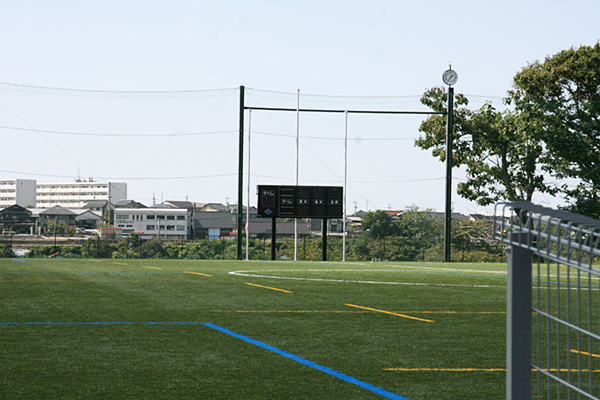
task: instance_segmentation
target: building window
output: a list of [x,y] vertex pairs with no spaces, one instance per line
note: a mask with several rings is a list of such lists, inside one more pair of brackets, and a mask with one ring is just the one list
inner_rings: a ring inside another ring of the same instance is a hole
[[185,220],[185,216],[181,215],[178,215],[177,218],[177,220]]
[[117,219],[120,219],[125,220],[129,219],[129,215],[124,215],[118,214],[114,217]]
[[176,230],[175,229],[175,226],[169,225],[168,227],[167,225],[167,230],[172,231]]
[[179,225],[177,227],[178,232],[179,231],[185,231],[185,226]]
[[151,220],[157,219],[155,217],[155,215],[148,215],[147,214],[146,219]]
[[173,215],[167,215],[167,220],[175,220],[175,216]]
[[146,225],[146,230],[151,231],[156,230],[156,226],[154,225]]
[[163,215],[159,215],[158,214],[157,219],[161,219],[164,220],[165,218],[165,216]]

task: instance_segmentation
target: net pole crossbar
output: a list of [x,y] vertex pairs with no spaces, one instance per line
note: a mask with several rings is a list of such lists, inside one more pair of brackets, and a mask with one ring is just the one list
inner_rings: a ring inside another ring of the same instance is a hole
[[403,111],[381,110],[353,110],[331,109],[301,109],[287,108],[269,107],[265,107],[245,106],[244,109],[249,110],[276,111],[303,112],[328,113],[368,114],[404,114],[427,115],[445,115],[445,112],[423,111]]

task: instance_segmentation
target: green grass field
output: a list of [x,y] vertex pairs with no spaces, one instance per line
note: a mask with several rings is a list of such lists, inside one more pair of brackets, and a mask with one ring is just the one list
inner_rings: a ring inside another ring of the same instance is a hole
[[[505,399],[505,340],[506,264],[340,263],[166,260],[72,259],[28,259],[21,261],[0,258],[0,399],[95,399],[112,398],[145,399],[361,399],[403,398],[412,399]],[[300,361],[265,348],[261,344],[300,357]],[[324,371],[305,364],[303,359],[329,369]],[[357,380],[342,379],[332,371]],[[231,333],[258,341],[252,343]]]

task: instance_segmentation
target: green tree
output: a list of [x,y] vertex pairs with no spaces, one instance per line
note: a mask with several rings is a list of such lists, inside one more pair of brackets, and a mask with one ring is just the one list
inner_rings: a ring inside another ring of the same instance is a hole
[[[457,193],[462,197],[482,205],[488,205],[500,201],[531,201],[534,193],[538,192],[542,193],[555,194],[558,188],[552,183],[547,181],[547,176],[540,166],[547,164],[548,156],[538,135],[540,128],[523,113],[509,110],[499,111],[488,103],[474,111],[467,108],[468,100],[464,95],[457,94],[455,98],[453,146],[453,167],[466,166],[467,180],[458,184]],[[425,134],[415,141],[415,146],[425,150],[431,149],[433,155],[444,163],[446,156],[446,115],[434,115],[422,122],[419,130]],[[447,94],[445,88],[436,87],[427,91],[420,100],[423,104],[438,112],[444,112],[447,108]]]
[[569,186],[565,184],[561,188],[569,204],[568,208],[575,212],[598,218],[600,213],[600,42],[593,46],[583,46],[562,51],[546,58],[543,62],[536,61],[521,70],[514,78],[514,90],[509,93],[511,102],[516,106],[516,110],[538,124],[541,137],[552,157],[547,160],[549,168],[558,178],[574,178],[577,183]]
[[441,241],[443,237],[443,224],[442,220],[434,218],[432,209],[421,210],[416,206],[411,206],[406,210],[396,222],[398,234],[404,240],[399,243],[403,246],[398,249],[398,256],[400,260],[408,260],[425,259],[425,251]]
[[378,239],[393,235],[395,232],[394,226],[392,222],[391,216],[382,210],[378,210],[366,213],[363,217],[361,223],[362,231],[367,232],[371,236]]
[[452,258],[470,262],[491,261],[501,261],[502,255],[504,251],[504,246],[494,239],[492,235],[493,228],[492,227],[493,221],[490,219],[479,219],[475,220],[467,219],[454,219],[452,222],[452,229],[454,233],[452,237],[452,245],[455,251]]
[[105,227],[110,227],[114,226],[114,210],[115,209],[109,208],[104,212],[102,225]]

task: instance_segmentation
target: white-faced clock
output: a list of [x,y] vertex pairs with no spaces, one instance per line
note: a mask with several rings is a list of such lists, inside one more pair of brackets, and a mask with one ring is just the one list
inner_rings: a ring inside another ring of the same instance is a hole
[[444,72],[442,76],[443,82],[450,86],[454,85],[457,81],[458,79],[458,75],[455,70],[449,69]]

